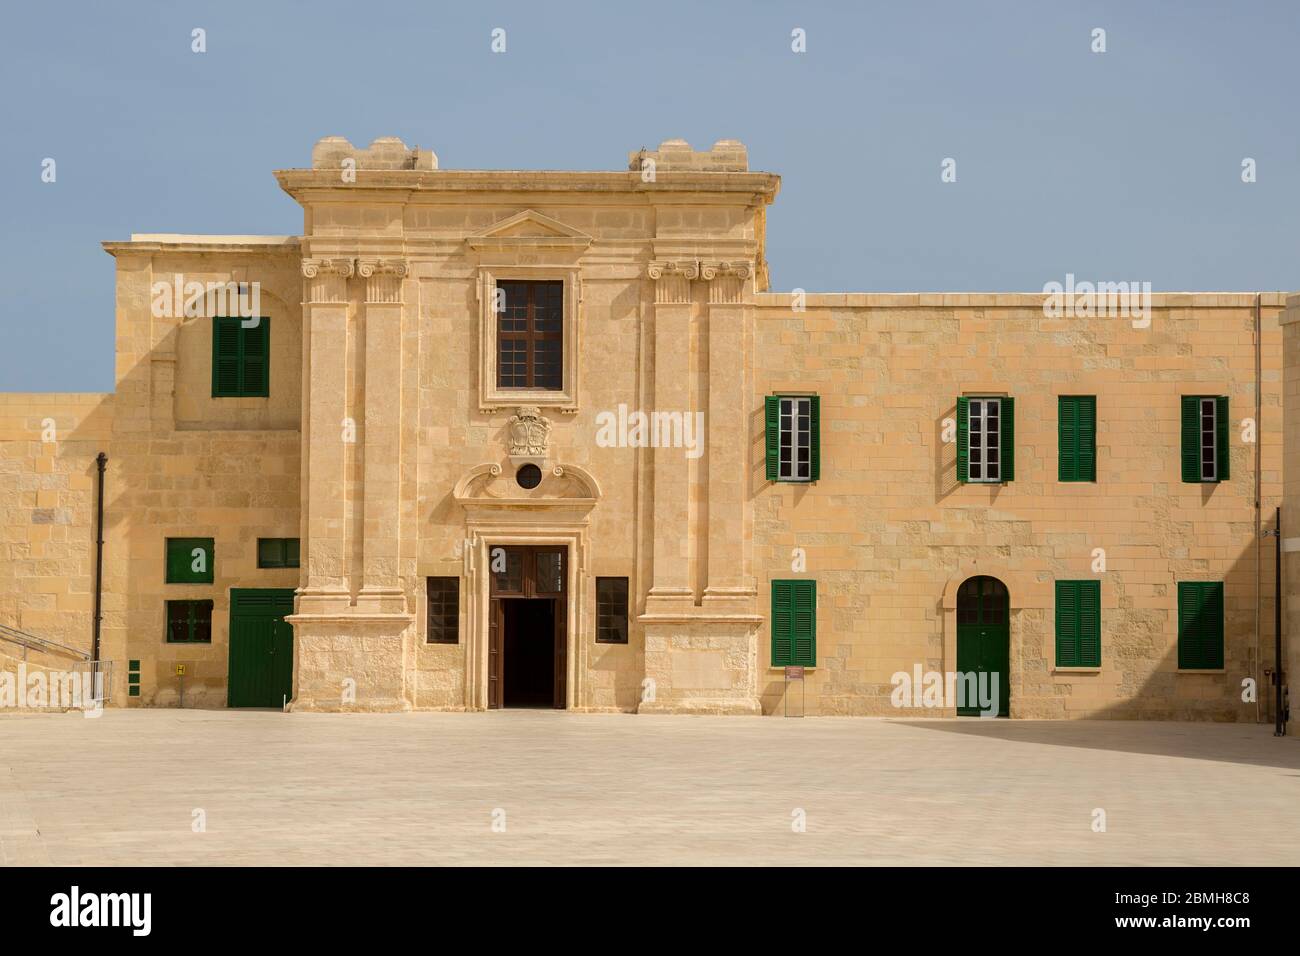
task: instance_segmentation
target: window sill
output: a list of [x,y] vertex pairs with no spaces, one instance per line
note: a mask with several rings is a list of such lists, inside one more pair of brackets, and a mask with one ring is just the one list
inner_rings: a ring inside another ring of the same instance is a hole
[[576,413],[579,409],[575,397],[570,393],[562,390],[542,389],[533,390],[523,389],[502,390],[493,389],[480,399],[479,412],[485,414],[516,408],[520,406],[557,409],[566,414]]
[[1056,666],[1052,669],[1052,673],[1081,674],[1099,674],[1102,669],[1100,666]]
[[1176,668],[1176,673],[1181,674],[1221,675],[1226,673],[1226,668],[1180,668]]

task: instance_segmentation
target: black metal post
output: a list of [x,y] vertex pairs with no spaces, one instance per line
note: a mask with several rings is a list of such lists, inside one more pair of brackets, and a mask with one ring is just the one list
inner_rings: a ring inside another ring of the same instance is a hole
[[1278,506],[1276,513],[1274,536],[1275,542],[1275,657],[1274,676],[1276,684],[1275,709],[1275,736],[1284,736],[1286,732],[1286,716],[1284,712],[1284,686],[1282,622],[1282,555],[1281,510]]
[[104,538],[103,532],[104,522],[104,487],[107,456],[103,451],[97,455],[96,461],[98,474],[96,532],[96,562],[93,631],[92,654],[92,675],[97,674],[100,655],[102,609],[103,552]]

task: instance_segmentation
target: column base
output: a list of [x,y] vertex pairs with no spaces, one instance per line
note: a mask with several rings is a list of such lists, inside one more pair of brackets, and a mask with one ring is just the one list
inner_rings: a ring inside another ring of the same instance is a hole
[[710,586],[705,589],[702,601],[703,610],[711,616],[753,616],[756,593],[753,589],[740,587],[716,587]]
[[732,716],[761,716],[762,712],[761,705],[757,699],[738,700],[702,698],[672,702],[659,701],[651,702],[642,701],[637,707],[637,714],[711,715]]
[[355,607],[357,612],[365,614],[403,614],[407,612],[405,591],[399,587],[363,586],[358,593]]
[[736,715],[758,715],[762,713],[758,693],[757,654],[757,633],[762,618],[749,614],[714,615],[697,609],[696,613],[677,616],[647,613],[640,618],[645,633],[645,674],[647,681],[637,713],[658,713]]
[[698,610],[694,601],[694,592],[688,588],[653,588],[647,593],[645,608],[645,615],[688,615]]
[[398,712],[412,710],[410,689],[407,685],[407,634],[414,624],[414,616],[407,614],[348,613],[344,614],[297,614],[285,619],[294,627],[294,697],[288,709],[292,712]]

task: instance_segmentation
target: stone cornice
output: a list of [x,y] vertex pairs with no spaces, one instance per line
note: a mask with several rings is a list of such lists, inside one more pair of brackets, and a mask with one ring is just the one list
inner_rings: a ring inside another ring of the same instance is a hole
[[[761,172],[711,172],[665,171],[652,183],[644,183],[637,172],[618,172],[474,170],[357,170],[355,183],[341,183],[336,170],[287,169],[274,172],[280,186],[297,200],[312,199],[337,201],[362,198],[359,193],[374,192],[377,200],[386,202],[415,200],[419,193],[520,192],[645,193],[652,199],[658,194],[687,193],[728,195],[728,202],[773,202],[779,190],[780,176]],[[378,195],[397,192],[406,195]]]
[[[1041,310],[1046,297],[1043,293],[861,293],[807,292],[801,304],[805,308],[884,308],[893,309],[916,308],[1029,308]],[[1256,293],[1229,293],[1215,292],[1193,293],[1157,293],[1151,295],[1151,306],[1158,309],[1253,308]],[[754,296],[753,304],[758,308],[790,311],[793,295],[788,292],[761,292]],[[1285,306],[1288,293],[1266,292],[1259,294],[1262,307]]]
[[296,256],[299,252],[301,241],[299,237],[248,237],[247,241],[225,241],[223,237],[191,237],[172,239],[134,239],[127,241],[104,241],[100,244],[104,250],[115,257],[134,255],[151,255],[163,252],[170,254],[229,254],[267,256]]

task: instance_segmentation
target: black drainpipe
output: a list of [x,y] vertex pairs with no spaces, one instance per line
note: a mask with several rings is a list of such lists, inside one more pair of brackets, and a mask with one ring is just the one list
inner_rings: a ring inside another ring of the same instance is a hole
[[1282,635],[1282,613],[1281,606],[1282,588],[1281,581],[1282,559],[1281,510],[1279,506],[1276,511],[1276,525],[1273,533],[1275,540],[1275,652],[1274,677],[1276,684],[1275,711],[1275,736],[1284,736],[1286,732],[1286,714],[1284,710],[1284,673],[1282,663],[1283,644]]
[[98,472],[96,538],[96,566],[93,629],[92,658],[92,673],[97,673],[100,656],[101,624],[102,616],[102,567],[104,538],[103,534],[104,520],[104,479],[107,460],[107,455],[102,451],[97,455],[96,462]]

